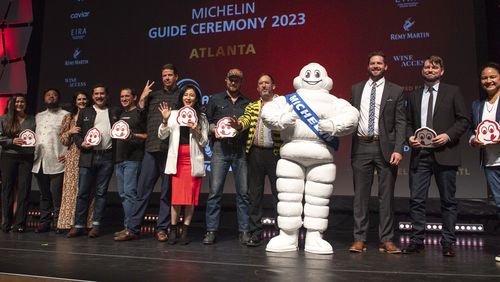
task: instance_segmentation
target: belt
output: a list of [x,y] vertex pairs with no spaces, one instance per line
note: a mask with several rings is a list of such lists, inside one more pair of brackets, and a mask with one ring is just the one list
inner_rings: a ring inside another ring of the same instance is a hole
[[94,150],[92,151],[96,154],[100,154],[111,153],[112,151],[112,149],[108,149],[104,150]]
[[377,135],[373,135],[375,136],[357,136],[358,140],[367,142],[378,141],[380,140],[380,137]]
[[274,149],[274,147],[266,147],[262,146],[252,145],[251,148],[255,148],[263,150],[267,150]]

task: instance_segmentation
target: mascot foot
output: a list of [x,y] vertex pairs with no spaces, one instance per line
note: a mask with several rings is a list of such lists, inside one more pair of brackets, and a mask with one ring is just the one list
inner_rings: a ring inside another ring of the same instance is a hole
[[331,245],[326,240],[322,239],[321,235],[319,231],[310,231],[308,230],[306,234],[305,243],[305,251],[310,253],[319,254],[333,254],[333,249]]
[[266,251],[271,252],[287,252],[296,251],[298,248],[298,236],[299,232],[298,230],[292,231],[288,231],[280,230],[280,234],[270,240],[266,247]]

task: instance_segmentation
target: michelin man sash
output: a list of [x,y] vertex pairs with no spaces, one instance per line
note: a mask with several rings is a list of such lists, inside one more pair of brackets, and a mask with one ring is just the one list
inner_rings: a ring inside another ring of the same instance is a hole
[[298,93],[292,93],[285,96],[285,98],[288,104],[292,105],[295,112],[306,125],[322,140],[330,146],[337,152],[339,146],[339,142],[338,138],[329,134],[325,132],[321,133],[318,127],[318,123],[320,119],[317,115],[306,103],[300,96]]

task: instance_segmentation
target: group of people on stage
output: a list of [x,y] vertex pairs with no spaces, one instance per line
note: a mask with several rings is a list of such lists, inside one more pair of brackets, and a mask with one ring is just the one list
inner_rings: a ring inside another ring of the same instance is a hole
[[[257,88],[260,98],[253,103],[240,92],[244,73],[238,68],[229,69],[225,79],[225,91],[212,95],[203,112],[201,104],[201,93],[196,85],[177,86],[179,75],[174,65],[166,64],[161,68],[162,88],[153,92],[154,82],[148,81],[139,97],[131,88],[120,89],[120,107],[110,106],[108,89],[102,84],[95,85],[90,96],[84,91],[75,92],[69,112],[58,106],[61,94],[57,89],[49,89],[42,93],[46,109],[34,117],[26,113],[28,100],[22,95],[15,95],[9,100],[6,114],[1,119],[0,131],[2,191],[2,232],[25,232],[32,172],[40,190],[40,223],[34,232],[49,232],[55,222],[56,232],[68,231],[66,236],[71,238],[87,234],[91,239],[100,236],[109,182],[114,170],[124,212],[123,230],[114,234],[114,241],[137,240],[151,194],[157,181],[161,181],[159,213],[155,237],[161,242],[189,244],[187,233],[199,198],[202,177],[206,175],[204,161],[204,148],[209,142],[212,150],[208,198],[206,208],[206,231],[202,243],[207,245],[216,243],[221,209],[221,200],[227,171],[232,168],[236,193],[236,206],[240,244],[257,247],[262,244],[262,216],[265,176],[269,179],[275,207],[279,197],[276,171],[282,143],[279,132],[268,128],[261,117],[263,107],[276,97],[274,78],[265,72],[258,77]],[[473,103],[471,116],[467,110],[459,87],[440,82],[445,70],[442,58],[432,55],[425,60],[422,69],[423,87],[405,96],[401,87],[385,79],[388,67],[384,53],[377,51],[369,54],[367,67],[369,78],[352,86],[352,104],[359,112],[358,126],[352,137],[351,161],[354,187],[354,241],[348,251],[359,253],[366,251],[369,211],[368,204],[375,173],[378,177],[379,221],[379,251],[392,254],[412,254],[424,251],[425,211],[427,194],[433,174],[440,193],[443,222],[441,245],[443,256],[455,256],[455,227],[457,216],[456,175],[460,160],[460,138],[468,131],[470,145],[479,148],[487,182],[500,209],[500,146],[495,139],[487,145],[477,138],[475,129],[484,119],[499,122],[498,98],[500,91],[500,66],[490,62],[480,70],[480,82],[487,95]],[[410,244],[402,250],[394,244],[393,200],[398,165],[403,158],[403,147],[406,142],[412,147],[409,174],[412,232]],[[125,139],[111,137],[112,126],[120,119],[128,124],[130,135]],[[217,125],[220,119],[231,117],[229,124],[238,133],[233,137],[221,136]],[[429,146],[424,146],[414,132],[423,127],[436,131]],[[36,133],[36,146],[27,146],[19,134],[27,129]],[[181,112],[186,107],[191,109],[195,116],[182,126],[177,122]],[[101,141],[96,145],[89,140],[88,132],[97,129]]]

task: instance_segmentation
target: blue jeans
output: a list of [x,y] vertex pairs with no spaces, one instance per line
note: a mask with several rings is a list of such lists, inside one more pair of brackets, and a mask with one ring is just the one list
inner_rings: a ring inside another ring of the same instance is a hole
[[120,197],[122,201],[122,205],[124,210],[124,227],[128,229],[128,222],[130,217],[133,212],[136,201],[137,193],[137,186],[138,178],[140,173],[141,161],[123,161],[116,164],[115,166],[117,185],[117,189]]
[[249,211],[248,209],[249,203],[247,183],[247,165],[245,155],[245,149],[244,144],[228,144],[227,141],[216,141],[212,147],[213,154],[211,160],[211,172],[209,175],[209,194],[207,202],[206,217],[207,231],[217,231],[219,226],[220,213],[221,207],[220,203],[222,196],[225,179],[230,166],[233,170],[235,186],[237,195],[236,199],[238,226],[240,232],[248,231]]
[[500,219],[500,166],[492,166],[490,167],[484,167],[485,174],[488,185],[492,192],[498,211],[498,215]]
[[93,188],[95,187],[95,205],[93,221],[93,225],[100,225],[103,218],[106,205],[107,190],[113,171],[112,153],[109,151],[102,153],[94,153],[92,164],[91,168],[83,167],[79,167],[79,188],[77,198],[75,217],[75,228],[83,228],[86,226],[89,203],[89,196]]
[[168,226],[170,223],[171,194],[170,190],[171,186],[171,180],[170,175],[165,175],[166,153],[160,152],[145,152],[142,162],[137,188],[137,192],[136,203],[128,223],[128,229],[137,235],[140,231],[144,216],[146,212],[150,196],[159,177],[161,180],[161,188],[159,212],[156,231],[166,231]]

